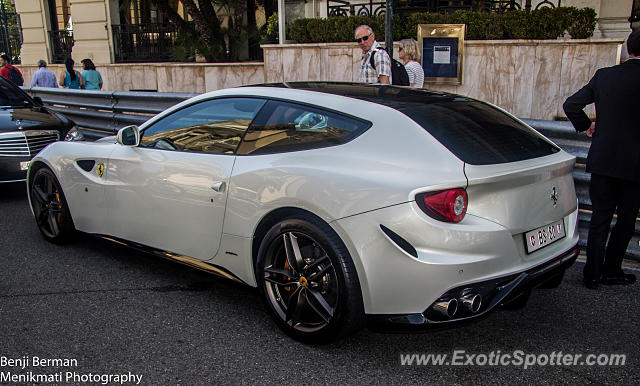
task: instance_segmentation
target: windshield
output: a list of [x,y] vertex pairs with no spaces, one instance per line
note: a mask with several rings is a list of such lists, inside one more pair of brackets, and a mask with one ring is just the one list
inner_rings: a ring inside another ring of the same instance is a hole
[[0,82],[0,107],[22,107],[31,105],[30,100],[19,90],[17,90],[6,82]]

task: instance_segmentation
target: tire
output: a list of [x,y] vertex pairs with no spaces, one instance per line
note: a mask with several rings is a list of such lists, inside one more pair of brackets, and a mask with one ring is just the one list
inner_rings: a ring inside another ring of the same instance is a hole
[[278,326],[287,334],[297,340],[307,343],[326,343],[351,334],[364,326],[364,309],[359,281],[354,264],[346,248],[336,233],[322,220],[309,216],[298,216],[293,218],[286,219],[273,226],[262,239],[259,249],[256,267],[256,279],[266,306]]
[[29,191],[30,193],[30,204],[34,214],[38,228],[45,239],[53,243],[63,243],[69,240],[75,229],[63,191],[54,173],[48,167],[41,167],[35,171],[30,181]]

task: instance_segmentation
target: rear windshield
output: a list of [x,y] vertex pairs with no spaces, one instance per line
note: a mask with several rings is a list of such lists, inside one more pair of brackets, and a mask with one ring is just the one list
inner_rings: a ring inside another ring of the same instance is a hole
[[468,164],[481,165],[514,162],[548,155],[560,151],[557,147],[544,139],[536,132],[497,109],[484,103],[460,97],[447,99],[433,103],[404,103],[393,106],[419,124],[460,159]]

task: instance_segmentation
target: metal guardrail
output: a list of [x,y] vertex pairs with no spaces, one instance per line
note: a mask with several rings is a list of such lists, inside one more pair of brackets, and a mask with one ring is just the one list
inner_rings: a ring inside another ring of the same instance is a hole
[[33,97],[40,97],[45,104],[53,110],[64,114],[74,121],[80,127],[92,130],[87,133],[90,137],[99,137],[116,133],[119,128],[132,124],[139,125],[158,113],[169,107],[199,94],[181,93],[129,92],[95,91],[49,88],[33,87],[35,88],[23,87],[21,88]]
[[[89,130],[83,130],[86,136],[96,138],[113,134],[121,127],[131,124],[141,124],[152,116],[173,105],[199,94],[134,92],[113,92],[23,87],[31,96],[39,97],[53,110],[63,113],[75,121],[78,126]],[[573,174],[580,207],[579,219],[580,245],[585,248],[591,214],[591,203],[588,190],[590,174],[585,171],[586,158],[590,144],[589,138],[583,133],[577,133],[569,122],[563,122],[529,119],[522,120],[556,143],[566,151],[577,157],[576,164]],[[627,250],[626,257],[640,262],[640,218],[636,222],[635,232]]]

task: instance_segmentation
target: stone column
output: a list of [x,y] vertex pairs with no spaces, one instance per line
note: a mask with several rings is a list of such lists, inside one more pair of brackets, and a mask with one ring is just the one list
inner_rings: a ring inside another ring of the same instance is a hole
[[[603,37],[608,38],[624,38],[626,39],[631,32],[631,26],[629,20],[632,12],[633,0],[602,0],[599,14],[598,15],[598,26]],[[628,56],[625,43],[622,48],[622,60],[626,60]]]
[[44,6],[43,2],[38,0],[21,0],[15,2],[16,11],[20,15],[23,37],[23,43],[21,47],[21,60],[23,64],[34,64],[40,59],[44,59],[49,63],[51,60],[51,52],[49,42],[49,37],[47,31],[46,14],[43,8]]
[[90,58],[97,64],[113,63],[113,51],[110,36],[110,14],[108,11],[108,6],[109,0],[73,0],[71,3],[71,11],[73,26],[74,44],[72,52],[72,56],[76,62],[85,58]]
[[317,1],[318,16],[322,18],[327,18],[328,16],[328,0],[317,0],[316,3]]

